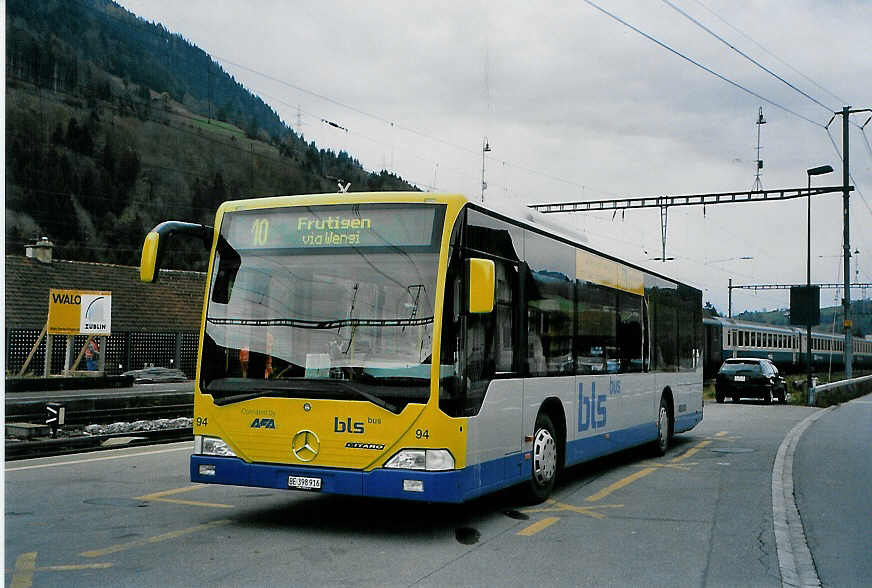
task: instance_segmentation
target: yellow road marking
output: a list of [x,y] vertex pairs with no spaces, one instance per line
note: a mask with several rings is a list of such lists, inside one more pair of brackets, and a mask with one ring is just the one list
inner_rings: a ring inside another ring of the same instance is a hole
[[545,512],[568,511],[598,519],[603,519],[607,517],[604,513],[599,512],[600,509],[608,509],[623,508],[624,504],[604,504],[588,506],[577,506],[559,502],[552,499],[547,502],[553,505],[549,507],[541,507],[529,509],[525,509],[524,512],[528,513]]
[[530,536],[535,534],[556,523],[559,519],[559,517],[547,517],[536,522],[516,533],[516,535],[523,536]]
[[[647,465],[641,470],[619,480],[586,498],[585,502],[596,502],[616,491],[648,475],[660,468],[668,468],[686,471],[699,462],[679,463],[695,454],[710,444],[711,439],[702,441],[682,454],[670,460],[670,463],[654,463]],[[568,511],[602,520],[607,516],[598,509],[607,509],[622,508],[624,504],[615,504],[587,506],[575,506],[550,499],[546,502],[551,505],[523,510],[527,513],[534,513]],[[557,522],[560,517],[549,517],[534,523],[518,532],[517,535],[528,536],[535,534]],[[723,438],[728,434],[725,430],[716,434],[714,438]]]
[[683,471],[689,471],[692,466],[698,465],[698,462],[687,462],[682,464],[672,463],[650,463],[637,465],[634,467],[650,467],[664,469],[673,469]]
[[223,504],[219,503],[211,503],[196,501],[177,499],[150,499],[150,500],[168,503],[179,504],[191,506],[196,506],[214,508],[224,508],[226,509],[235,508],[234,505]]
[[[669,464],[657,464],[647,466],[643,469],[620,480],[610,485],[585,499],[588,502],[595,502],[624,487],[646,476],[655,471],[659,467],[663,467]],[[681,455],[670,460],[673,465],[690,457],[712,442],[709,440],[704,440]]]
[[75,564],[42,566],[36,567],[35,562],[36,562],[37,552],[29,552],[21,555],[16,559],[12,579],[10,584],[10,588],[28,588],[32,586],[34,572],[53,571],[75,571],[91,569],[104,569],[112,567],[112,563]]
[[16,471],[54,467],[101,461],[127,458],[181,451],[191,451],[191,447],[187,446],[176,448],[142,452],[128,453],[120,455],[105,456],[101,457],[66,461],[9,468],[5,468],[5,472],[11,472]]
[[177,538],[197,532],[206,530],[231,523],[232,521],[227,519],[223,519],[208,523],[170,532],[164,534],[126,543],[118,544],[97,550],[87,551],[80,553],[81,556],[90,558],[103,556],[137,547],[139,547]]
[[653,467],[647,467],[618,481],[610,485],[585,499],[588,502],[594,502],[604,498],[615,491],[620,489],[650,474],[657,469]]
[[699,451],[703,448],[711,444],[711,440],[704,440],[699,443],[695,446],[690,449],[683,454],[671,460],[672,463],[676,463],[681,461],[693,455]]
[[164,502],[187,505],[217,508],[234,508],[234,506],[225,504],[215,503],[211,503],[178,499],[166,498],[168,496],[199,489],[205,487],[205,484],[195,484],[179,488],[162,491],[138,497],[139,500]]
[[92,564],[58,565],[36,567],[34,571],[74,571],[92,569],[104,569],[112,567],[113,563],[94,563]]
[[21,555],[17,558],[14,567],[13,575],[10,584],[10,588],[28,588],[32,586],[33,575],[35,570],[35,563],[38,552],[29,552]]
[[187,486],[153,493],[136,498],[143,500],[152,500],[168,496],[199,489],[205,487],[205,484],[193,484]]

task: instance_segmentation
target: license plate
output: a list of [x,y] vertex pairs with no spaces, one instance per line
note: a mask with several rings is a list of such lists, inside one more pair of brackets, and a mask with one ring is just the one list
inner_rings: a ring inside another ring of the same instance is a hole
[[313,477],[289,476],[288,483],[289,488],[305,490],[320,490],[322,486],[322,482],[321,478]]
[[747,381],[746,380],[746,376],[742,375],[738,375],[734,376],[734,381],[741,382]]

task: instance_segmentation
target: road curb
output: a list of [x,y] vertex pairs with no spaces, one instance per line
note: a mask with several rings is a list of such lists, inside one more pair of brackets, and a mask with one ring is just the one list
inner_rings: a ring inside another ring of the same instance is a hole
[[782,586],[820,587],[821,585],[807,542],[801,519],[795,502],[793,478],[793,460],[795,450],[801,436],[811,424],[834,408],[830,407],[813,413],[794,426],[781,443],[778,449],[772,472],[772,499],[774,531]]

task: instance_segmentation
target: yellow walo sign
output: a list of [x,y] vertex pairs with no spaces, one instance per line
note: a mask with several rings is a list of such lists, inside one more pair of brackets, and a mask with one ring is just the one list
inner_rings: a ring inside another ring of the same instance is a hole
[[111,291],[91,291],[50,289],[47,333],[54,335],[111,335]]

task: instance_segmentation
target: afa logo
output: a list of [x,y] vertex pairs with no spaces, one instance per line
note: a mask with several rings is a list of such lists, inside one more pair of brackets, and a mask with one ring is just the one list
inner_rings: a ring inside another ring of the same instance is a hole
[[250,428],[261,429],[276,429],[275,420],[271,418],[256,418],[251,422]]

